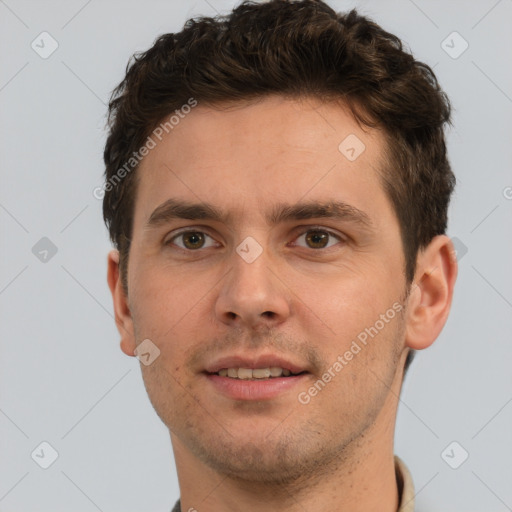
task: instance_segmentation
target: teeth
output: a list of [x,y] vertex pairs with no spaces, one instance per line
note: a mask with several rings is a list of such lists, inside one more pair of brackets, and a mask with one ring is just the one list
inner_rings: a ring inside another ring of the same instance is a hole
[[243,368],[239,368],[238,371],[238,378],[246,380],[246,379],[250,379],[253,377],[253,373],[252,369]]
[[244,380],[259,379],[266,379],[284,376],[286,377],[292,375],[290,370],[279,367],[270,367],[268,368],[260,368],[256,369],[244,368],[234,368],[222,369],[217,372],[220,376],[240,379]]
[[252,377],[258,379],[265,378],[269,378],[270,376],[270,370],[269,368],[265,368],[263,369],[253,369],[251,373],[252,373]]
[[269,369],[271,377],[279,377],[282,375],[283,371],[283,369],[279,367],[270,367]]

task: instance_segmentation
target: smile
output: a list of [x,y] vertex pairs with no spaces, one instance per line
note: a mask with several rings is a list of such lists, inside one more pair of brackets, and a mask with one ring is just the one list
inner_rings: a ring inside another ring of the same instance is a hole
[[298,375],[304,372],[296,373],[292,373],[289,369],[273,366],[272,367],[262,368],[224,368],[215,373],[222,377],[228,377],[233,379],[250,380],[265,379],[283,377],[281,376],[288,377],[291,375]]

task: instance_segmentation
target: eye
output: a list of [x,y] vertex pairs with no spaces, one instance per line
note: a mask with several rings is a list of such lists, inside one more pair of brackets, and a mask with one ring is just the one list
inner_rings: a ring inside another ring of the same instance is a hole
[[[188,230],[190,231],[183,231],[175,235],[165,242],[165,245],[169,245],[173,244],[184,250],[191,250],[191,251],[215,246],[215,242],[213,238],[201,231]],[[210,245],[205,245],[206,240],[207,238],[213,241],[214,243]],[[175,243],[175,240],[181,240],[183,244]]]
[[303,239],[307,245],[306,244],[306,248],[317,249],[323,249],[328,248],[335,244],[330,242],[329,238],[335,238],[339,241],[343,242],[345,240],[340,236],[335,234],[330,231],[324,229],[318,228],[314,228],[308,230],[299,236],[296,240],[300,240]]

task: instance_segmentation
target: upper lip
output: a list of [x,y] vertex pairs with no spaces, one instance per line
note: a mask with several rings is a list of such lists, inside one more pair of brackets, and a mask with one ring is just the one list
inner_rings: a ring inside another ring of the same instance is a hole
[[249,356],[228,356],[217,359],[206,367],[205,371],[209,373],[215,373],[222,369],[231,368],[248,368],[252,369],[274,367],[278,367],[289,370],[293,373],[300,373],[308,370],[305,367],[290,361],[281,356],[269,354],[251,357]]

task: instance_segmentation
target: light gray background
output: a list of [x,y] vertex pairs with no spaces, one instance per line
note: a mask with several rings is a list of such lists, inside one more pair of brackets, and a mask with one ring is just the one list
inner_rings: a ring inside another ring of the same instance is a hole
[[[121,353],[106,281],[106,255],[110,247],[101,216],[101,204],[91,192],[102,183],[105,112],[110,92],[121,79],[130,54],[149,48],[158,34],[179,30],[189,16],[227,11],[235,2],[215,0],[190,2],[158,1],[46,1],[0,0],[0,173],[0,334],[0,511],[17,512],[169,511],[179,494],[168,432],[152,409],[144,389],[137,360]],[[407,462],[415,481],[418,511],[497,512],[512,510],[512,371],[512,278],[511,265],[512,163],[511,125],[512,103],[512,0],[449,1],[330,1],[338,11],[356,6],[406,42],[417,58],[431,64],[454,105],[454,128],[449,133],[449,152],[459,182],[450,210],[449,233],[467,247],[467,253],[460,252],[460,269],[452,312],[443,333],[431,348],[418,354],[405,383],[397,422],[395,451]],[[43,30],[49,32],[60,46],[49,58],[43,59],[30,46]],[[45,440],[60,454],[46,471],[34,462],[30,454]],[[31,250],[42,237],[50,238],[58,252],[44,263]],[[452,464],[460,459],[463,448],[470,456],[458,469],[452,469],[440,455],[453,440],[461,445],[447,451]],[[445,39],[456,30],[470,45],[457,59],[447,54],[462,49],[461,39]]]

